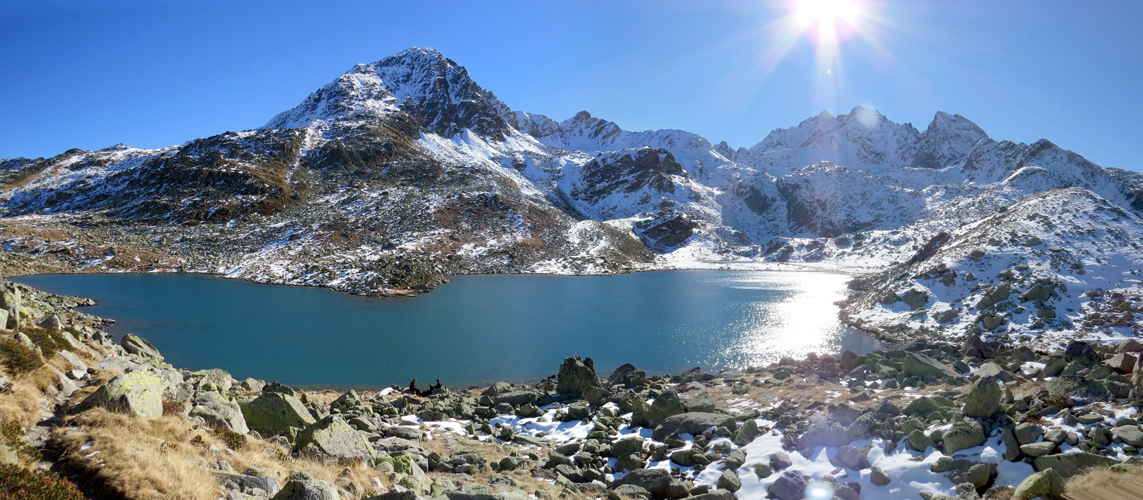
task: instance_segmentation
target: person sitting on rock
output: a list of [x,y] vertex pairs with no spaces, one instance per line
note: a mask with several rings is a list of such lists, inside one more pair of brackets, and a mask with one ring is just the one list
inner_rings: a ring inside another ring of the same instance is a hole
[[415,377],[410,384],[407,392],[411,393],[415,395],[421,395],[421,391],[417,389],[416,384],[417,380]]

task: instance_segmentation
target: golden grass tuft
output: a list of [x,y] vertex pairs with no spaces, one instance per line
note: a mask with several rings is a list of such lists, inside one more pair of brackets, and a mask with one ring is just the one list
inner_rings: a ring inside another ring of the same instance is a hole
[[55,430],[53,442],[61,459],[73,470],[113,496],[134,499],[165,499],[212,500],[219,497],[219,488],[209,471],[209,464],[203,455],[203,451],[191,443],[194,436],[200,433],[192,429],[187,421],[180,417],[165,417],[147,420],[109,412],[97,408],[66,420],[65,425]]
[[1079,492],[1099,490],[1109,486],[1115,485],[1125,480],[1143,478],[1143,464],[1137,462],[1126,471],[1116,471],[1108,467],[1094,467],[1068,479],[1065,484],[1065,492]]

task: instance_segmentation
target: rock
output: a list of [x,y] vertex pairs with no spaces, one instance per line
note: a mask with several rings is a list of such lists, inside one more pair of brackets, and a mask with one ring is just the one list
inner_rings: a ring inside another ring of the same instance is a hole
[[1066,357],[1086,360],[1092,363],[1099,362],[1100,358],[1091,345],[1082,341],[1072,340],[1066,348],[1064,354]]
[[923,453],[930,447],[934,447],[935,445],[929,437],[925,433],[918,429],[914,429],[908,436],[908,447],[913,450]]
[[654,401],[651,405],[644,406],[637,408],[635,418],[639,420],[645,420],[649,427],[655,427],[662,423],[669,417],[687,412],[688,408],[684,401],[680,398],[676,392],[672,390],[665,390]]
[[1140,355],[1140,359],[1138,359],[1133,370],[1131,377],[1131,382],[1132,386],[1137,387],[1143,387],[1143,355]]
[[724,470],[717,483],[717,487],[733,492],[738,491],[741,487],[741,482],[736,473],[732,470]]
[[223,428],[241,434],[247,434],[249,430],[239,405],[222,394],[214,391],[199,391],[194,400],[194,405],[188,415],[190,417],[202,417],[210,427]]
[[1043,436],[1044,432],[1042,428],[1038,425],[1030,423],[1022,423],[1017,425],[1013,431],[1013,434],[1017,442],[1021,445],[1035,443]]
[[1043,471],[1049,468],[1053,469],[1061,476],[1066,479],[1078,474],[1084,470],[1093,467],[1114,465],[1117,461],[1109,457],[1087,453],[1062,453],[1051,455],[1042,456],[1035,459],[1034,465],[1037,470]]
[[111,411],[124,413],[143,418],[157,418],[162,416],[162,394],[165,387],[164,381],[157,375],[151,372],[143,371],[137,371],[115,377],[98,389],[77,406],[76,411],[81,412],[93,407],[101,407]]
[[1135,367],[1136,361],[1136,356],[1128,353],[1119,353],[1105,361],[1105,365],[1116,372],[1124,374],[1131,373]]
[[11,283],[6,283],[0,293],[0,308],[4,309],[7,313],[6,329],[11,330],[15,330],[19,327],[20,321],[20,311],[22,304],[22,300],[20,288]]
[[1053,468],[1049,467],[1025,478],[1016,488],[1012,496],[1013,500],[1030,500],[1037,497],[1045,499],[1049,499],[1061,497],[1064,491],[1064,483],[1065,479],[1058,473]]
[[735,444],[739,446],[745,446],[756,439],[760,432],[760,430],[755,419],[751,418],[746,420],[742,427],[737,430],[732,439]]
[[976,381],[970,390],[965,399],[963,410],[965,416],[987,418],[999,410],[1001,401],[1003,394],[1002,390],[994,377],[985,376]]
[[132,334],[126,334],[120,342],[124,350],[131,354],[135,354],[144,358],[151,358],[160,362],[164,359],[160,354],[157,348],[144,339]]
[[1056,447],[1056,443],[1049,441],[1044,441],[1022,445],[1019,447],[1021,452],[1026,455],[1034,458],[1050,454]]
[[930,466],[930,471],[934,473],[941,473],[962,470],[967,470],[976,464],[976,463],[966,459],[956,459],[949,457],[941,457]]
[[215,368],[197,371],[192,373],[192,377],[200,378],[200,384],[204,384],[208,382],[218,387],[221,391],[226,392],[232,388],[234,381],[230,374],[224,370]]
[[667,498],[673,500],[685,497],[690,493],[684,484],[670,476],[670,471],[663,469],[640,469],[635,470],[612,482],[612,486],[633,485],[638,486],[648,491],[655,498]]
[[612,488],[612,492],[615,496],[608,495],[609,500],[635,499],[646,500],[650,500],[651,494],[646,489],[633,485],[627,484]]
[[830,422],[823,419],[811,423],[804,433],[798,439],[797,444],[798,450],[803,450],[810,449],[817,446],[840,446],[850,442],[850,438],[847,428],[836,422]]
[[629,453],[642,453],[644,450],[644,442],[643,438],[636,436],[625,438],[612,444],[611,449],[612,456],[617,456]]
[[942,311],[934,315],[935,322],[942,324],[950,322],[958,316],[958,310],[950,308]]
[[966,356],[979,358],[985,360],[995,357],[1001,345],[999,342],[984,342],[979,335],[971,335],[966,341],[964,346],[961,352]]
[[265,392],[249,403],[239,404],[249,429],[259,432],[262,436],[286,435],[290,427],[303,428],[316,422],[313,417],[297,397],[278,392]]
[[761,479],[769,478],[768,477],[773,474],[773,468],[768,464],[762,463],[758,463],[754,467],[755,474]]
[[993,362],[989,362],[982,365],[975,373],[975,375],[981,378],[988,377],[993,377],[998,381],[1003,382],[1006,384],[1014,382],[1020,379],[999,365]]
[[781,452],[776,452],[769,458],[769,464],[773,470],[782,470],[792,466],[792,462],[788,454]]
[[272,496],[278,493],[282,489],[281,485],[273,475],[265,476],[260,476],[241,474],[234,472],[228,471],[214,470],[213,474],[217,482],[229,489],[235,489],[247,494],[251,494],[253,489],[257,488],[265,492],[266,495]]
[[266,384],[262,381],[252,378],[247,378],[240,384],[245,390],[259,393],[262,391]]
[[928,295],[925,291],[917,289],[911,289],[900,295],[900,300],[906,303],[914,311],[918,310],[924,307],[928,300]]
[[37,324],[42,328],[58,331],[63,329],[63,324],[58,315],[54,314],[48,314]]
[[846,445],[839,447],[836,456],[837,464],[840,464],[842,467],[853,470],[863,470],[867,465],[865,458],[858,449],[851,446]]
[[724,414],[693,412],[674,415],[666,418],[654,431],[652,436],[654,440],[662,441],[667,438],[684,433],[697,435],[709,428],[727,425],[728,420],[733,421],[733,417]]
[[707,392],[704,391],[689,400],[690,401],[686,404],[688,411],[713,413],[717,410],[715,398]]
[[902,361],[902,371],[907,375],[921,376],[930,375],[940,378],[957,379],[962,377],[952,367],[926,355],[911,352],[906,354]]
[[792,471],[787,471],[777,478],[767,489],[771,497],[783,500],[802,500],[805,498],[807,483],[800,475]]
[[648,464],[639,453],[624,453],[622,454],[612,454],[617,458],[616,467],[616,471],[623,472],[642,469]]
[[870,478],[871,482],[874,486],[884,486],[890,483],[891,479],[884,473],[880,467],[874,466],[871,470],[871,474]]
[[273,496],[271,500],[341,500],[334,484],[328,481],[316,479],[304,472],[292,472],[289,476],[287,482],[277,494]]
[[602,384],[594,369],[591,358],[582,359],[578,356],[573,356],[565,359],[560,368],[557,379],[557,392],[570,397],[577,398],[582,396],[584,389],[591,387],[602,388]]
[[646,380],[646,372],[638,369],[634,366],[630,364],[624,364],[615,370],[608,379],[608,383],[613,386],[621,386],[625,388],[633,388],[644,384]]
[[1109,397],[1110,393],[1104,385],[1097,381],[1091,381],[1084,378],[1072,375],[1062,375],[1044,384],[1043,389],[1048,391],[1049,395],[1058,396],[1089,398],[1101,400]]
[[910,402],[908,406],[902,412],[907,415],[926,415],[940,409],[940,408],[934,400],[927,396],[922,396]]
[[1062,357],[1052,357],[1045,363],[1045,367],[1041,372],[1043,377],[1054,377],[1060,374],[1069,363]]
[[1116,353],[1134,353],[1143,352],[1143,343],[1133,338],[1128,338],[1119,344],[1116,349]]
[[337,415],[331,415],[303,429],[297,436],[295,447],[298,451],[300,456],[312,457],[324,462],[335,462],[340,463],[361,461],[372,465],[373,453],[372,448],[362,435],[360,434]]
[[692,496],[687,500],[734,500],[735,496],[733,492],[721,489],[715,489],[715,490],[705,493]]
[[949,476],[953,483],[957,484],[970,483],[977,489],[982,489],[990,483],[997,475],[997,464],[993,463],[979,463],[971,466],[967,469],[952,473]]
[[1125,425],[1116,427],[1111,431],[1113,436],[1133,447],[1143,447],[1143,432],[1138,425]]
[[[505,403],[513,407],[517,407],[526,404],[534,403],[539,399],[539,395],[535,392],[531,390],[523,390],[519,391],[513,391],[501,393],[493,397],[493,402],[498,405],[502,403]],[[590,388],[594,390],[599,388]]]
[[1005,450],[1003,456],[1004,459],[1010,462],[1014,462],[1019,460],[1022,454],[1019,448],[1020,445],[1011,428],[1007,428],[1002,433],[1000,440],[1001,443],[1005,445]]
[[943,453],[950,456],[957,451],[978,446],[984,443],[986,438],[982,428],[975,421],[969,422],[967,418],[965,422],[955,423],[952,428],[945,432],[942,438],[942,443]]
[[64,358],[71,366],[73,370],[77,370],[85,372],[87,371],[88,367],[85,363],[72,353],[67,350],[60,350],[57,354]]
[[0,395],[9,391],[12,391],[14,386],[12,381],[4,376],[0,376]]

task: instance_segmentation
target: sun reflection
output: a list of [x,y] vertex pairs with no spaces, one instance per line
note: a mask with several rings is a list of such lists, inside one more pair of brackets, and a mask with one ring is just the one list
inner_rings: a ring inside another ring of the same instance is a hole
[[796,280],[783,273],[774,272],[756,274],[738,285],[759,288],[768,288],[778,283],[787,286],[792,283],[798,286],[784,299],[776,302],[759,301],[751,323],[742,328],[743,334],[735,345],[729,347],[726,357],[740,360],[749,366],[759,366],[774,362],[785,356],[800,358],[811,352],[822,353],[835,353],[850,346],[841,345],[844,340],[856,338],[837,319],[839,308],[835,303],[844,299],[847,293],[846,282],[851,278],[845,275],[819,272],[798,273]]

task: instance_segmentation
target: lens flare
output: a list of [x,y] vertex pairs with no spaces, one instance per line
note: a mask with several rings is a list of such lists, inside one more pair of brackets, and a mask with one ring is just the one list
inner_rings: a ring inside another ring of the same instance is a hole
[[827,483],[819,481],[814,481],[807,485],[805,493],[808,500],[829,500],[833,498],[833,488]]

